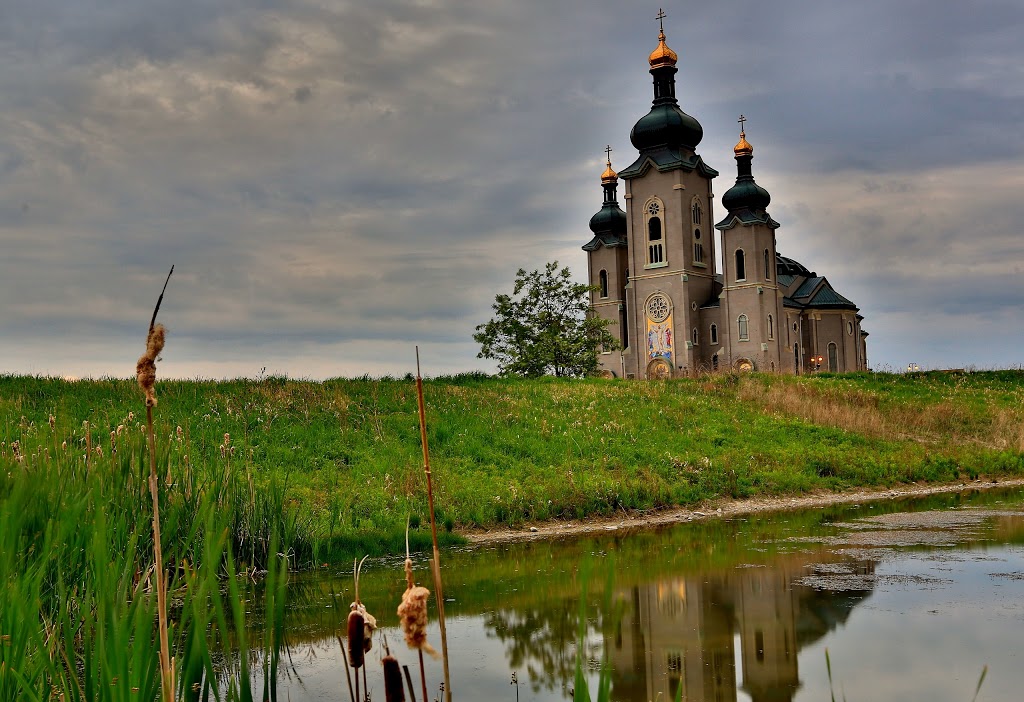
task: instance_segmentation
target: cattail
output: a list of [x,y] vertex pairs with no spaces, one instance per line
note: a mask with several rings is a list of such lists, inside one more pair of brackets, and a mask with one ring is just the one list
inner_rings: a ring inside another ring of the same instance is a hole
[[365,621],[358,609],[353,608],[348,617],[347,626],[349,659],[351,666],[355,669],[362,667],[364,660],[364,652]]
[[405,569],[407,581],[407,588],[402,597],[402,601],[397,610],[407,645],[411,648],[423,651],[436,658],[439,653],[426,641],[427,631],[427,601],[431,592],[425,587],[415,585],[412,572],[412,561],[408,557],[405,562]]
[[55,416],[51,414],[50,416],[49,414],[49,424],[52,431],[55,427],[55,424],[56,420]]
[[155,407],[157,403],[155,393],[156,367],[156,361],[164,347],[166,330],[162,324],[156,324],[150,329],[147,339],[146,353],[138,359],[137,366],[137,378],[139,386],[145,393],[147,407]]
[[405,702],[406,699],[403,684],[403,679],[401,669],[397,659],[390,655],[386,655],[382,660],[386,702]]
[[351,603],[351,610],[347,621],[350,659],[353,668],[359,668],[363,663],[365,653],[370,651],[372,647],[372,635],[377,626],[375,617],[368,613],[359,596],[359,580],[363,563],[366,559],[366,555],[358,564],[354,563],[355,601]]

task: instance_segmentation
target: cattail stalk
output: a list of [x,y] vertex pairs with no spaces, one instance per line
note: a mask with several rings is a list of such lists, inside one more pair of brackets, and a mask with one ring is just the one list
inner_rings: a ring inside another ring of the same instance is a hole
[[416,350],[417,376],[416,381],[422,450],[428,491],[428,499],[433,547],[432,567],[438,611],[442,649],[445,701],[451,702],[451,690],[448,657],[443,594],[440,571],[440,563],[432,484],[432,477],[429,460],[429,455],[426,426],[425,409],[418,346]]
[[340,635],[337,636],[337,637],[342,653],[342,657],[345,667],[347,683],[351,702],[356,702],[356,698],[353,689],[352,678],[345,644]]
[[416,702],[416,698],[414,690],[414,687],[408,665],[404,665],[402,666],[410,697],[412,702]]
[[153,504],[153,517],[152,521],[157,594],[158,620],[160,650],[159,656],[162,698],[164,702],[173,702],[175,691],[173,661],[170,656],[167,617],[167,582],[163,565],[160,527],[155,435],[153,423],[153,408],[157,403],[155,395],[155,363],[164,346],[165,336],[164,326],[156,324],[156,318],[170,277],[173,272],[172,266],[155,307],[148,331],[146,352],[137,362],[137,380],[146,397],[147,427],[150,467],[149,486]]

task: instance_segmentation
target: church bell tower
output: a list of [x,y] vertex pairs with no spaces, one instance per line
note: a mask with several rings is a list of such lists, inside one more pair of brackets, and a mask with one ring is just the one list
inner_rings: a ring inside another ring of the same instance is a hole
[[626,375],[638,378],[666,377],[693,372],[701,362],[708,340],[701,332],[699,307],[711,297],[715,287],[715,243],[709,225],[712,220],[712,180],[719,173],[706,165],[696,151],[704,132],[698,121],[680,109],[676,96],[677,53],[668,46],[663,25],[664,11],[658,13],[659,29],[658,45],[649,56],[650,73],[653,79],[653,99],[650,111],[636,122],[629,138],[639,154],[635,162],[618,174],[625,182],[625,197],[628,214],[628,280],[625,293],[630,343],[622,355]]

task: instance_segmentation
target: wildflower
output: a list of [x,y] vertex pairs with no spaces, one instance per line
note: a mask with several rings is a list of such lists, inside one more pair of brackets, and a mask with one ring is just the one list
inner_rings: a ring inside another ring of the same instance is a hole
[[53,430],[55,426],[56,418],[53,414],[49,415],[49,423],[51,430]]

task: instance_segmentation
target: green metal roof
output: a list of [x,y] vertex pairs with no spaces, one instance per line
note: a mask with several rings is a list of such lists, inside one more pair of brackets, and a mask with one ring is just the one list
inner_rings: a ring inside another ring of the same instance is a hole
[[760,215],[748,209],[744,208],[727,214],[720,222],[715,225],[715,229],[724,230],[730,229],[738,224],[749,226],[755,224],[763,224],[774,230],[782,226],[776,221],[764,210]]
[[857,309],[856,305],[846,298],[835,291],[827,282],[810,299],[806,306],[817,308],[828,307],[835,307]]
[[595,235],[587,244],[584,244],[581,248],[586,251],[595,251],[603,245],[608,248],[627,247],[627,241],[625,236],[620,237],[608,232]]
[[706,165],[699,155],[687,156],[678,148],[664,146],[643,151],[635,162],[618,174],[621,179],[627,180],[643,176],[653,167],[660,172],[666,172],[680,169],[689,172],[696,171],[702,176],[710,179],[719,176],[718,171]]

